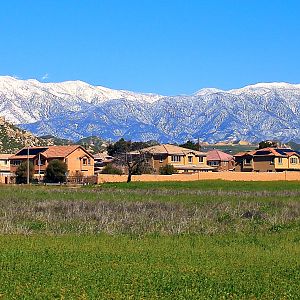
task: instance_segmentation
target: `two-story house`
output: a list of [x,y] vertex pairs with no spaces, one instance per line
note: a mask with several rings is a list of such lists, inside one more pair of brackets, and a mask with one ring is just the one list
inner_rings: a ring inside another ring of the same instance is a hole
[[68,176],[75,176],[77,175],[90,176],[94,175],[94,159],[93,155],[89,153],[86,149],[79,145],[68,145],[66,146],[56,146],[34,147],[24,148],[19,151],[14,155],[10,157],[11,167],[10,165],[11,172],[15,172],[20,164],[25,161],[29,160],[34,166],[34,175],[42,177],[50,161],[56,159],[63,161],[67,164]]
[[10,157],[13,155],[11,154],[0,154],[0,183],[6,183],[6,184],[10,182],[10,179],[12,176],[10,169]]
[[162,144],[145,148],[139,151],[142,153],[146,153],[151,156],[150,163],[157,174],[159,171],[160,167],[164,166],[168,164],[173,165],[174,167],[179,173],[184,172],[193,172],[208,171],[212,171],[214,168],[207,165],[207,160],[206,153],[185,148],[169,144]]
[[235,163],[234,162],[234,157],[231,155],[216,149],[214,149],[207,152],[207,164],[210,166],[215,168],[215,171],[232,171],[234,168]]
[[235,170],[245,172],[269,172],[292,171],[300,171],[300,153],[291,149],[287,148],[265,148],[249,152],[242,152],[235,155]]

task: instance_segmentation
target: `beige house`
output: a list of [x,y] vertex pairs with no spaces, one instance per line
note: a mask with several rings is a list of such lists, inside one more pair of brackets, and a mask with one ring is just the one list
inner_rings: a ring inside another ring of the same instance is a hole
[[11,178],[13,175],[10,170],[10,156],[11,158],[12,154],[0,154],[0,183],[10,183],[11,179]]
[[79,175],[86,176],[90,176],[94,175],[94,159],[93,155],[89,153],[86,149],[79,145],[68,145],[66,146],[57,146],[35,147],[23,148],[10,158],[11,165],[10,168],[11,172],[15,172],[21,163],[28,160],[32,162],[34,166],[35,176],[43,176],[44,173],[50,161],[56,159],[63,161],[67,164],[68,176],[74,176]]
[[161,144],[142,149],[140,152],[142,153],[146,153],[151,156],[150,163],[155,171],[155,172],[159,172],[160,167],[164,166],[168,164],[173,165],[176,170],[180,173],[185,172],[191,172],[212,171],[214,168],[207,165],[207,160],[206,153],[185,148],[169,144]]
[[248,152],[242,152],[235,155],[235,171],[252,172],[269,172],[292,171],[300,171],[300,153],[291,149],[287,148],[266,148]]

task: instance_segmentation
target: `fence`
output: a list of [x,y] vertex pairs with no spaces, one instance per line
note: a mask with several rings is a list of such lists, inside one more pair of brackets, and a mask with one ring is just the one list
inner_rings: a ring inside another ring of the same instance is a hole
[[[132,181],[185,181],[210,180],[216,180],[241,181],[300,181],[300,172],[236,172],[198,172],[200,173],[184,174],[162,175],[143,174],[143,175],[132,175]],[[97,183],[112,182],[127,182],[127,175],[98,174]]]

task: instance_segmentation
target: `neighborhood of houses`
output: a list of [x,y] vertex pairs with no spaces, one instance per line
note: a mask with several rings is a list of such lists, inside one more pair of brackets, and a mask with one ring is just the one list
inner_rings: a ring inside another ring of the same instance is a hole
[[[147,162],[151,167],[154,174],[159,174],[161,168],[167,165],[171,165],[174,169],[176,173],[192,174],[202,172],[269,172],[300,171],[300,153],[289,148],[267,148],[246,152],[242,152],[238,153],[233,156],[216,149],[204,152],[189,149],[169,144],[162,144],[145,148],[138,151],[129,152],[126,157],[132,157],[140,155],[147,155]],[[28,147],[20,150],[14,154],[0,154],[0,182],[7,184],[15,182],[16,172],[19,166],[24,162],[31,163],[34,167],[34,178],[38,181],[42,181],[48,164],[53,160],[59,160],[64,162],[67,167],[67,172],[66,176],[69,181],[96,177],[102,173],[104,167],[115,162],[115,158],[104,153],[92,154],[83,147],[79,145]],[[126,173],[126,167],[122,170]]]

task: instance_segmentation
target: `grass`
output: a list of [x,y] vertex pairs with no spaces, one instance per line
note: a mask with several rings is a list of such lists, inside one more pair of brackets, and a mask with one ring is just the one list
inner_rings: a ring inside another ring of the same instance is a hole
[[0,299],[212,299],[299,299],[300,277],[300,184],[296,182],[241,182],[204,181],[199,182],[108,184],[99,186],[79,188],[32,186],[0,186]]
[[300,239],[299,234],[271,234],[273,235],[245,236],[189,236],[167,237],[149,236],[142,239],[126,236],[63,236],[57,237],[33,236],[29,237],[11,236],[1,236],[0,241],[0,259],[1,263],[0,284],[0,293],[3,299],[130,299],[298,299],[300,274]]

